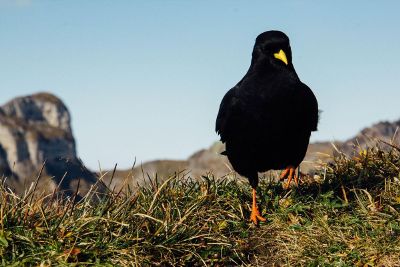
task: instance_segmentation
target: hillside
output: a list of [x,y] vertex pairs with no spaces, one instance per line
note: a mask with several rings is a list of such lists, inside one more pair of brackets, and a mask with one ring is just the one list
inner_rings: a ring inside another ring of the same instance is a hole
[[[166,177],[177,172],[183,171],[193,178],[198,179],[203,175],[207,173],[212,173],[217,177],[221,177],[232,172],[232,168],[226,157],[218,154],[224,150],[224,145],[220,142],[216,142],[210,147],[196,152],[187,159],[179,161],[165,160],[159,160],[147,162],[140,166],[136,166],[133,170],[120,171],[114,172],[113,184],[117,186],[123,184],[123,180],[127,179],[133,181],[132,186],[136,183],[142,184],[142,181],[149,176],[153,178],[156,173],[159,177]],[[319,167],[321,163],[332,161],[332,156],[339,151],[350,156],[359,150],[375,146],[378,139],[389,143],[393,142],[400,145],[400,134],[395,134],[400,125],[400,120],[393,122],[380,122],[364,129],[351,138],[344,141],[322,142],[318,142],[310,144],[304,160],[301,165],[301,172],[306,173],[313,172]],[[108,171],[104,178],[107,184],[112,176],[113,171]],[[384,144],[380,145],[384,148],[388,146]]]
[[310,144],[306,158],[302,165],[304,176],[299,187],[293,187],[286,192],[276,180],[277,172],[263,173],[259,189],[259,204],[263,214],[269,220],[257,227],[248,222],[251,197],[248,182],[234,173],[226,158],[218,153],[224,150],[223,144],[216,142],[209,148],[198,151],[184,161],[165,160],[153,161],[136,166],[130,170],[113,170],[99,173],[98,177],[104,184],[77,158],[68,111],[60,99],[48,94],[38,94],[15,99],[0,108],[0,166],[5,174],[0,182],[0,259],[4,266],[34,265],[47,266],[60,265],[143,266],[225,266],[240,265],[265,266],[400,266],[400,185],[399,180],[400,148],[390,143],[399,143],[399,137],[395,134],[400,122],[381,122],[363,130],[351,139],[333,144],[326,142]]
[[[226,177],[205,176],[198,180],[187,179],[181,174],[172,175],[162,182],[153,179],[133,191],[126,187],[121,191],[109,191],[105,195],[98,194],[97,204],[93,205],[93,191],[78,202],[70,198],[59,198],[52,195],[43,196],[29,189],[22,197],[15,196],[0,182],[0,258],[4,266],[84,266],[88,265],[105,266],[293,266],[400,266],[400,186],[399,182],[400,148],[389,150],[375,147],[351,157],[340,155],[316,173],[315,179],[304,180],[300,187],[285,191],[279,183],[270,183],[263,179],[259,187],[261,211],[268,221],[256,228],[249,220],[251,196],[248,183],[231,175]],[[38,198],[33,202],[34,193]]]

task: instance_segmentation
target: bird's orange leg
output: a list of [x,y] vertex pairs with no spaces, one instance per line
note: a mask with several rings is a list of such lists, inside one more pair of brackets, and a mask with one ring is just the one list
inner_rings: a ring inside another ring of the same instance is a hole
[[251,212],[250,221],[251,221],[256,225],[258,225],[258,221],[266,221],[266,219],[262,217],[258,209],[256,201],[256,189],[253,188],[252,191],[252,208]]
[[300,171],[297,176],[295,173],[294,177],[294,181],[297,187],[299,185],[299,181]]
[[298,184],[298,178],[295,174],[295,169],[297,169],[293,166],[288,166],[282,173],[280,177],[281,180],[286,178],[287,176],[288,180],[285,186],[284,184],[284,189],[288,189],[290,185],[291,179],[292,181],[293,177],[296,184],[297,186]]

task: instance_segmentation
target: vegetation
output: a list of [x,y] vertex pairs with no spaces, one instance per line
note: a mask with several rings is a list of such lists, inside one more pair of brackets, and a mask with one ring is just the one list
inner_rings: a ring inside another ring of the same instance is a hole
[[175,174],[160,182],[155,176],[148,184],[132,191],[128,186],[123,191],[100,194],[92,191],[77,202],[74,196],[67,197],[58,192],[45,196],[37,193],[34,185],[22,196],[17,196],[6,187],[4,181],[0,187],[0,259],[3,266],[38,265],[44,266],[59,265],[134,266],[138,265],[175,266],[187,265],[202,266],[250,265],[255,266],[398,266],[400,262],[400,150],[392,146],[389,150],[376,147],[357,153],[355,157],[337,156],[332,163],[323,165],[314,177],[304,177],[302,186],[284,191],[280,183],[271,182],[277,173],[271,173],[262,180],[260,187],[260,207],[268,220],[257,228],[248,222],[251,201],[250,188],[247,181],[228,176],[216,179],[211,175],[204,176],[201,180],[192,180],[183,173]]

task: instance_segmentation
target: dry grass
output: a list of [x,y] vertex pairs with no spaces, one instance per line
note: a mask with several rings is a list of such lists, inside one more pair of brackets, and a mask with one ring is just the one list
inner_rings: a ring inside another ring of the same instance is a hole
[[399,179],[400,153],[396,147],[387,152],[377,146],[351,158],[341,155],[332,164],[322,167],[315,179],[306,179],[300,188],[294,188],[288,192],[283,190],[280,184],[272,183],[263,179],[259,189],[260,205],[269,221],[256,228],[247,221],[251,197],[248,183],[231,177],[215,178],[206,175],[201,181],[189,179],[182,173],[172,175],[162,183],[154,179],[146,186],[142,186],[134,191],[127,187],[121,192],[109,192],[103,195],[97,194],[93,190],[84,198],[78,202],[58,194],[42,196],[35,192],[33,187],[22,196],[18,196],[9,191],[4,185],[0,187],[0,257],[2,265],[51,265],[154,266],[224,266],[228,265],[279,266],[400,266],[400,188]]

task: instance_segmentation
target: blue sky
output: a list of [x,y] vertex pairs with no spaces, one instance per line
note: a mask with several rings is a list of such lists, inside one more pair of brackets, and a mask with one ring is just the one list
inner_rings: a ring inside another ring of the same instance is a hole
[[302,81],[312,88],[318,99],[322,113],[318,132],[313,134],[312,140],[343,140],[352,136],[362,128],[380,120],[394,120],[400,118],[399,100],[400,96],[400,20],[399,15],[400,1],[182,1],[108,1],[0,0],[0,102],[4,103],[14,97],[41,91],[50,92],[60,97],[69,108],[72,115],[72,124],[79,156],[91,169],[98,169],[98,162],[104,168],[111,168],[116,162],[122,168],[129,168],[136,157],[139,162],[155,159],[184,159],[197,150],[211,145],[218,137],[214,131],[214,123],[221,99],[227,90],[235,85],[248,69],[255,38],[261,32],[276,28],[287,33],[291,40],[294,66]]

